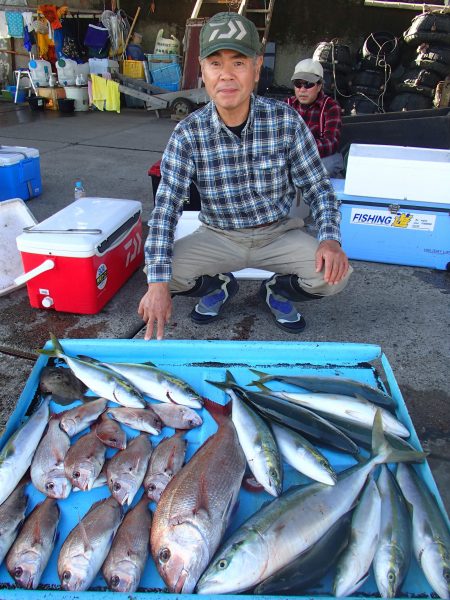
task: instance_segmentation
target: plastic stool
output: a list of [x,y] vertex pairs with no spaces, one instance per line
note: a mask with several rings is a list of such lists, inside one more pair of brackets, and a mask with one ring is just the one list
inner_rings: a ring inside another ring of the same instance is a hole
[[30,71],[27,69],[20,69],[14,71],[14,74],[16,82],[16,87],[15,94],[14,103],[17,103],[18,94],[20,85],[20,80],[22,75],[29,78],[32,87],[36,95],[38,95],[37,91],[32,78]]

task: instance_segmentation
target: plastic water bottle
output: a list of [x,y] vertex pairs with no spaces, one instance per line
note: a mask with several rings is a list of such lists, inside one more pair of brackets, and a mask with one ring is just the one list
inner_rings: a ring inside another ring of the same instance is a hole
[[74,199],[77,200],[86,196],[86,194],[82,181],[76,181],[74,191]]

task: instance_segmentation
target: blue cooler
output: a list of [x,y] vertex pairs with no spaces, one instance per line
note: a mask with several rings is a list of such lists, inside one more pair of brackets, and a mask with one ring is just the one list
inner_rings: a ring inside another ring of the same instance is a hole
[[0,145],[0,201],[6,200],[12,198],[19,198],[26,200],[38,196],[42,193],[42,186],[40,170],[40,166],[39,151],[34,148],[7,146]]
[[349,258],[376,262],[450,270],[450,151],[437,149],[351,144],[345,180],[331,180],[336,194],[341,203],[341,223],[342,245]]

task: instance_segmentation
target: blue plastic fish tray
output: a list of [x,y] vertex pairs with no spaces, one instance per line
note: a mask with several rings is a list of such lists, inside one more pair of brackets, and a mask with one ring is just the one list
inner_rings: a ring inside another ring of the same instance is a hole
[[[411,435],[408,441],[417,449],[422,449],[388,360],[379,346],[349,343],[202,341],[80,340],[60,340],[67,355],[87,355],[108,362],[150,362],[186,380],[202,396],[222,405],[229,401],[226,395],[205,380],[223,381],[228,368],[240,385],[247,385],[255,378],[249,368],[276,374],[338,376],[352,379],[377,387],[391,394],[397,404],[397,416],[409,430]],[[109,496],[109,487],[104,486],[87,492],[72,492],[67,499],[58,501],[61,511],[59,537],[38,589],[30,591],[16,588],[3,563],[0,568],[0,600],[8,598],[50,600],[98,600],[112,597],[117,600],[188,598],[187,594],[168,594],[150,555],[137,592],[133,594],[109,592],[101,574],[97,575],[90,590],[85,592],[68,592],[60,590],[57,572],[57,560],[61,546],[71,530],[95,502]],[[38,389],[40,372],[49,359],[41,354],[34,367],[0,441],[1,448],[39,398]],[[272,497],[265,492],[252,492],[241,488],[236,511],[224,539]],[[414,558],[402,588],[404,598],[419,597],[432,597],[432,591]],[[216,423],[204,407],[200,412],[204,422],[202,426],[186,433],[188,443],[187,460],[217,428]],[[448,524],[446,512],[428,464],[424,462],[416,467],[425,484],[434,495]],[[320,448],[336,470],[340,471],[354,464],[355,460],[347,454]],[[284,491],[294,484],[305,483],[311,481],[284,464]],[[330,598],[331,578],[326,578],[303,598]],[[352,598],[379,597],[372,574]],[[30,498],[28,512],[45,497],[30,484],[27,489]],[[153,443],[174,432],[166,427],[159,436],[151,436]],[[77,405],[61,406],[52,401],[50,407],[54,413]],[[125,428],[129,439],[138,433],[134,430]],[[242,595],[227,595],[229,599],[242,598]],[[140,499],[141,491],[134,499],[132,506]],[[298,599],[302,596],[283,596]],[[53,347],[49,341],[45,347]]]

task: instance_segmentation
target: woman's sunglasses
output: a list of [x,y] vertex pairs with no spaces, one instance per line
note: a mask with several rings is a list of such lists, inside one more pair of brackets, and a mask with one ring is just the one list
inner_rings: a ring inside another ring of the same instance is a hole
[[310,82],[302,80],[294,80],[294,85],[295,87],[301,89],[299,88],[311,89],[320,83],[320,81],[316,82]]

